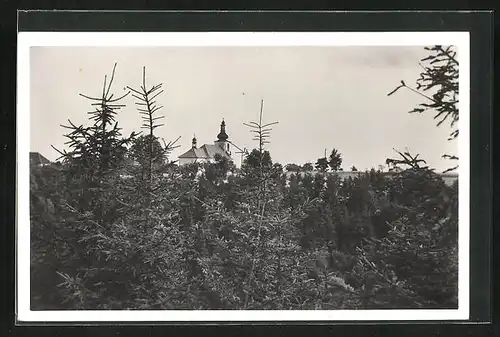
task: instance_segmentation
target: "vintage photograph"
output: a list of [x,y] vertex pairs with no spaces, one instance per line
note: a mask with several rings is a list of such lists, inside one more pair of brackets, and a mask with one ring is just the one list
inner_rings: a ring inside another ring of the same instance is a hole
[[459,48],[455,45],[387,45],[257,46],[32,46],[29,50],[29,175],[30,311],[61,310],[305,310],[432,309],[458,309],[459,297],[459,137]]

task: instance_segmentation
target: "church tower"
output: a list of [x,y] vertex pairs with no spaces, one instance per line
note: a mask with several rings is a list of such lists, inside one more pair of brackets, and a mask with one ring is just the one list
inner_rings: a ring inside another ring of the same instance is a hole
[[220,127],[220,131],[214,144],[204,144],[198,147],[196,135],[193,136],[192,141],[191,148],[177,158],[179,158],[179,165],[183,165],[198,162],[216,162],[216,157],[221,156],[227,159],[232,162],[230,147],[231,142],[228,141],[228,136],[225,129],[226,125],[223,119]]
[[230,150],[228,139],[228,136],[225,129],[226,125],[224,119],[223,119],[221,124],[220,127],[220,132],[217,137],[218,139],[213,143],[218,146],[222,148],[229,155],[231,155]]

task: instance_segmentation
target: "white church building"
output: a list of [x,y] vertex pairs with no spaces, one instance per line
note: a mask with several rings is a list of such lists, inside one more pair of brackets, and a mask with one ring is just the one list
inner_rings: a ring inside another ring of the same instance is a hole
[[215,162],[215,157],[217,154],[230,160],[232,160],[230,148],[230,143],[228,140],[228,136],[225,129],[226,125],[223,119],[220,127],[220,131],[214,144],[205,144],[197,148],[197,140],[195,136],[192,140],[192,146],[189,150],[178,157],[179,161],[178,160],[179,165],[183,165],[198,162]]

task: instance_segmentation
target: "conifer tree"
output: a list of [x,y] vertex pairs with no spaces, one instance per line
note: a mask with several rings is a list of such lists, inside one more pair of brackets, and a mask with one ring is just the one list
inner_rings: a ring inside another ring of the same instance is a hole
[[265,149],[262,155],[259,149],[253,149],[245,158],[242,166],[244,170],[247,169],[252,170],[258,168],[260,169],[261,161],[262,163],[262,169],[266,170],[270,169],[273,165],[270,153]]
[[62,126],[70,131],[64,136],[69,140],[65,143],[70,149],[61,151],[55,148],[61,156],[68,179],[68,184],[79,184],[84,189],[74,193],[81,210],[95,212],[98,222],[104,220],[106,211],[105,203],[106,199],[105,194],[109,187],[110,179],[122,165],[126,152],[126,146],[137,136],[133,132],[129,137],[123,138],[116,118],[118,110],[126,105],[119,103],[130,93],[128,92],[117,98],[110,90],[115,77],[116,63],[108,83],[107,75],[105,76],[101,96],[93,97],[82,94],[79,95],[89,100],[94,110],[88,112],[92,126],[77,126],[70,121],[68,126]]
[[[130,93],[117,97],[112,92],[112,87],[115,77],[116,64],[115,63],[110,79],[106,74],[100,97],[95,97],[79,94],[90,101],[93,110],[88,113],[91,126],[77,126],[69,120],[69,126],[62,126],[70,131],[66,134],[68,150],[56,150],[60,153],[62,161],[62,172],[65,176],[66,182],[61,190],[58,204],[60,220],[53,229],[57,236],[64,234],[64,244],[55,249],[71,248],[72,255],[64,257],[65,262],[57,274],[64,279],[60,293],[65,298],[64,302],[72,303],[78,308],[94,307],[100,296],[120,296],[124,294],[123,284],[114,273],[108,274],[106,263],[95,253],[102,249],[101,238],[110,238],[114,222],[123,215],[123,210],[117,202],[117,183],[120,179],[120,174],[127,147],[134,138],[135,132],[128,137],[122,137],[121,130],[116,119],[118,110],[126,106],[120,102]],[[99,283],[98,277],[105,278],[108,285],[114,285],[105,293],[94,289],[92,283]],[[92,270],[100,270],[99,275],[89,272]]]
[[[459,98],[459,64],[454,46],[448,46],[437,45],[430,47],[424,47],[430,54],[422,59],[420,65],[422,69],[420,76],[417,80],[415,88],[408,85],[402,80],[400,85],[388,94],[389,97],[403,87],[423,97],[426,101],[413,109],[409,113],[423,113],[427,111],[434,111],[434,120],[437,120],[437,126],[442,125],[445,121],[449,121],[452,131],[448,139],[452,140],[457,138],[459,134],[458,124],[459,118],[459,112],[458,108]],[[458,160],[457,155],[444,154],[442,158],[447,158],[453,160]],[[459,167],[457,165],[445,171],[452,171]],[[429,92],[433,94],[426,94]]]
[[247,309],[249,300],[251,293],[252,284],[255,272],[257,254],[261,244],[260,243],[262,232],[262,227],[265,219],[267,203],[269,202],[267,193],[268,181],[265,168],[265,153],[264,146],[269,143],[272,125],[278,124],[278,122],[274,122],[263,124],[262,120],[263,114],[263,107],[264,101],[261,99],[261,104],[259,118],[258,122],[243,123],[251,129],[251,132],[255,134],[253,139],[257,141],[259,146],[258,151],[259,156],[258,161],[258,165],[259,169],[258,174],[258,194],[257,207],[256,211],[260,214],[260,219],[258,220],[257,239],[256,246],[253,247],[251,254],[251,267],[248,275],[247,286],[244,303],[244,309]]
[[154,133],[156,129],[165,124],[157,122],[166,116],[156,114],[164,107],[156,103],[156,98],[165,91],[162,89],[163,83],[160,83],[148,88],[146,84],[146,67],[143,68],[142,84],[139,89],[135,89],[129,86],[126,87],[132,92],[132,96],[138,101],[134,103],[139,107],[137,109],[143,122],[141,128],[146,129],[146,135],[143,135],[135,141],[131,150],[132,158],[138,161],[141,167],[141,171],[147,176],[148,186],[152,190],[153,180],[153,176],[155,168],[164,163],[169,153],[176,148],[175,144],[179,138],[174,141],[167,144],[163,141],[163,146],[160,144],[159,139]]

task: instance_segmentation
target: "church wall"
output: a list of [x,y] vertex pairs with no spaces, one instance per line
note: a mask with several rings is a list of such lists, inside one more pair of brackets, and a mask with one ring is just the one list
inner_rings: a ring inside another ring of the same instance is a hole
[[199,163],[208,162],[213,163],[214,161],[213,159],[209,159],[191,158],[179,158],[178,163],[179,165],[183,165],[190,164],[197,162]]

